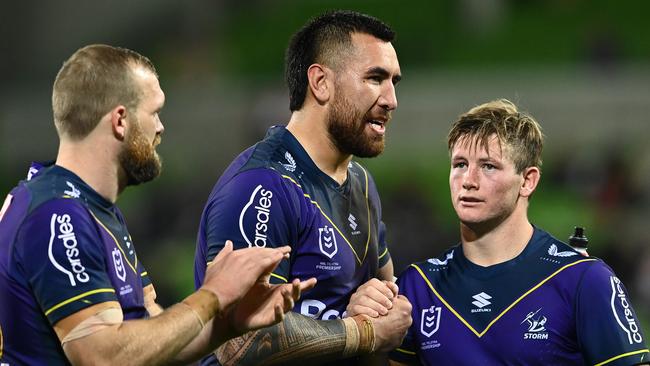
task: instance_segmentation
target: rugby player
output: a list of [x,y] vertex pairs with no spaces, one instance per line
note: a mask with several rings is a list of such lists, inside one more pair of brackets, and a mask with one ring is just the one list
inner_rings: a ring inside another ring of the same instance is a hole
[[[285,283],[292,278],[307,279],[315,276],[319,283],[302,297],[281,324],[253,332],[229,342],[220,348],[217,357],[221,364],[281,364],[293,361],[316,360],[320,362],[388,350],[400,343],[410,322],[410,305],[403,296],[397,296],[393,281],[393,266],[386,244],[379,197],[373,178],[353,157],[375,157],[384,150],[386,129],[397,106],[396,86],[402,75],[392,43],[394,32],[383,22],[367,15],[349,11],[334,11],[312,19],[292,37],[286,53],[286,79],[289,88],[291,117],[287,125],[271,127],[265,138],[239,155],[218,180],[207,202],[200,222],[195,263],[195,276],[197,287],[202,285],[206,266],[222,250],[227,239],[232,239],[236,248],[292,246],[291,260],[283,260],[271,275],[273,283]],[[367,290],[384,294],[386,310],[381,317],[371,319],[363,315],[345,318],[345,311],[352,294],[365,282]],[[217,358],[205,359],[204,364],[217,364]]]
[[145,57],[133,51],[104,45],[90,45],[78,50],[64,63],[55,80],[52,99],[55,125],[60,141],[56,162],[47,166],[33,166],[26,181],[20,182],[7,197],[0,211],[0,365],[73,365],[96,364],[129,365],[185,364],[201,358],[226,340],[249,330],[277,323],[292,308],[301,291],[313,286],[314,280],[270,286],[267,276],[290,251],[289,247],[249,249],[234,251],[228,243],[205,273],[203,286],[179,303],[163,311],[155,302],[155,290],[137,254],[123,216],[115,204],[119,194],[128,186],[150,181],[161,173],[161,162],[155,150],[164,129],[159,114],[165,99],[153,64]]
[[541,177],[543,137],[540,127],[533,117],[520,111],[513,103],[502,99],[480,105],[463,114],[452,126],[447,138],[451,164],[449,180],[452,203],[460,222],[460,243],[439,256],[410,266],[398,279],[399,291],[413,303],[413,323],[402,345],[390,354],[392,364],[453,365],[627,365],[648,364],[650,355],[626,289],[611,269],[601,259],[585,256],[530,222],[526,211]]

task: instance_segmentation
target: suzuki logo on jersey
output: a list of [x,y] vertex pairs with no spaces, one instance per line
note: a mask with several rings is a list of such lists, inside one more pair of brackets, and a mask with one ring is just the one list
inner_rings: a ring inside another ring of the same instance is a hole
[[623,288],[620,280],[614,276],[610,276],[610,280],[612,292],[611,299],[611,308],[614,316],[618,324],[626,334],[630,344],[639,343],[643,341],[638,324],[631,307],[627,299],[627,296]]
[[356,223],[356,219],[351,213],[348,218],[349,224],[351,229],[354,230],[357,228],[358,224]]
[[330,259],[334,257],[338,250],[337,246],[335,233],[333,228],[326,225],[325,227],[319,229],[319,247],[321,252],[325,255],[329,257]]
[[472,313],[481,312],[491,312],[491,308],[484,308],[487,306],[491,304],[492,303],[488,300],[492,298],[493,297],[484,292],[480,292],[482,293],[477,294],[471,297],[476,300],[472,302],[473,305],[477,307],[477,308],[471,310]]
[[286,159],[288,163],[283,163],[281,164],[286,170],[290,172],[294,172],[296,168],[296,163],[294,159],[291,154],[287,151],[286,153],[285,151],[285,159]]
[[528,329],[522,338],[527,339],[535,339],[546,340],[550,337],[546,331],[545,325],[547,321],[546,317],[542,315],[536,315],[540,312],[541,308],[537,310],[528,314],[520,324],[528,323]]
[[258,247],[265,247],[267,244],[267,233],[269,229],[269,223],[271,216],[271,210],[273,193],[263,188],[262,185],[258,185],[251,194],[250,199],[240,212],[239,223],[240,232],[250,248],[254,245]]
[[548,250],[548,254],[551,256],[558,257],[569,257],[573,256],[578,255],[578,253],[573,251],[559,251],[558,248],[555,244],[551,244],[551,245]]
[[112,257],[117,277],[123,282],[125,282],[126,278],[126,271],[122,257],[121,252],[116,248],[114,248],[112,252]]
[[[68,276],[72,286],[76,286],[76,280],[85,283],[89,281],[89,276],[79,257],[80,253],[76,236],[74,231],[74,227],[71,222],[71,217],[67,214],[61,215],[53,214],[51,218],[51,224],[50,226],[51,234],[48,247],[48,255],[51,262],[57,269]],[[67,263],[63,264],[59,263],[55,257],[55,249],[59,243],[65,248],[64,252],[66,257]]]
[[80,196],[80,192],[73,184],[68,181],[66,181],[66,183],[70,189],[71,190],[65,190],[63,193],[71,197],[75,198],[79,198]]
[[442,308],[440,307],[431,306],[430,308],[422,310],[421,319],[421,323],[420,330],[423,335],[427,337],[430,337],[439,329],[441,312]]

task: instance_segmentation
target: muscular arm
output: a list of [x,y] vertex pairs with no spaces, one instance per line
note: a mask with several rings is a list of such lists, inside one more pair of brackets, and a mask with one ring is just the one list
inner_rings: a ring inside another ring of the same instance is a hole
[[276,325],[248,333],[238,338],[229,340],[218,349],[217,356],[222,365],[250,365],[303,364],[310,361],[317,363],[371,353],[376,351],[385,352],[396,347],[401,343],[406,331],[411,324],[411,305],[403,296],[395,299],[393,308],[384,316],[377,318],[369,318],[364,315],[332,320],[316,320],[293,312],[287,313],[283,322]]
[[340,358],[345,348],[346,340],[346,330],[343,320],[316,320],[290,311],[286,316],[283,322],[273,326],[248,333],[238,338],[232,339],[220,347],[217,352],[218,359],[224,366],[231,365],[263,365],[288,364],[293,361],[300,361],[315,360],[322,362]]
[[[151,319],[126,321],[119,324],[108,326],[102,330],[91,334],[65,343],[64,350],[71,363],[75,365],[82,365],[88,362],[95,364],[131,364],[152,365],[161,364],[170,360],[192,340],[201,330],[201,324],[194,310],[184,304],[176,304]],[[80,319],[86,319],[96,312],[118,304],[103,303],[92,306],[74,314],[64,319],[54,326],[61,339],[71,329],[71,325],[81,323]],[[204,303],[210,301],[205,299],[193,299]],[[192,294],[189,298],[202,295]],[[204,304],[210,306],[215,306],[211,304]]]

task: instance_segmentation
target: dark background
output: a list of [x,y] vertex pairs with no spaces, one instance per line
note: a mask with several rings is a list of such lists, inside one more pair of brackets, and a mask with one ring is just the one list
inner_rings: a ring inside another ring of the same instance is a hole
[[155,282],[160,301],[167,306],[192,292],[194,243],[202,207],[215,181],[238,152],[261,138],[270,125],[286,123],[289,115],[287,94],[282,78],[284,48],[291,34],[309,18],[327,9],[344,8],[365,11],[390,23],[398,33],[395,43],[404,77],[398,88],[399,107],[389,128],[387,150],[381,157],[363,162],[373,172],[381,194],[390,248],[398,272],[411,262],[433,256],[458,241],[457,224],[449,199],[446,131],[456,116],[473,106],[495,98],[507,97],[539,119],[547,136],[542,180],[529,211],[533,222],[565,240],[576,224],[587,227],[591,254],[605,259],[628,287],[647,334],[650,311],[650,247],[648,243],[650,156],[650,86],[650,35],[647,17],[650,1],[559,0],[319,1],[224,1],[120,0],[107,2],[66,0],[47,2],[29,1],[2,1],[0,17],[0,196],[8,192],[26,173],[29,161],[55,159],[58,141],[52,124],[50,99],[52,82],[63,61],[81,46],[94,42],[129,47],[149,57],[157,66],[168,101],[162,115],[166,130],[160,150],[165,162],[163,176],[151,184],[126,190],[118,202],[125,214],[140,257]]

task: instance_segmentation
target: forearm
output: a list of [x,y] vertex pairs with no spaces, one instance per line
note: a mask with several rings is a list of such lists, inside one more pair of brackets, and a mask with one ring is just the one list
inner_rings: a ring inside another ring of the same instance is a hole
[[185,347],[197,336],[203,327],[202,323],[214,316],[214,310],[209,309],[217,304],[209,296],[203,293],[189,296],[184,303],[176,304],[155,317],[148,319],[126,321],[81,338],[73,340],[64,344],[64,351],[73,365],[96,364],[158,365],[167,364]]
[[235,331],[231,329],[230,325],[225,319],[219,318],[214,318],[208,322],[200,333],[175,356],[173,364],[177,364],[182,365],[197,361],[209,354],[215,352],[218,347],[226,341],[236,336]]
[[[313,319],[293,312],[286,314],[284,321],[274,326],[251,332],[227,342],[218,349],[217,356],[222,365],[282,365],[308,361],[323,362],[368,352],[373,348],[374,334],[371,329],[351,329],[358,334],[350,334],[350,325],[355,323],[350,317],[347,326],[341,319],[324,321]],[[357,343],[354,348],[355,339]]]

